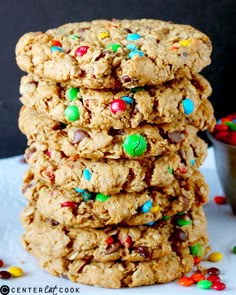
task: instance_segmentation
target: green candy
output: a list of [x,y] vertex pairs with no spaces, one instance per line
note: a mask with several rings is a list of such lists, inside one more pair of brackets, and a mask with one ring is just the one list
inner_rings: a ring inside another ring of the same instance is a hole
[[79,39],[79,36],[74,34],[69,36],[69,37],[73,39]]
[[115,53],[120,47],[121,49],[121,45],[117,44],[111,44],[107,46],[106,49],[111,49],[111,51]]
[[198,243],[199,244],[197,244],[190,246],[190,253],[195,257],[202,257],[204,253],[204,251],[202,245]]
[[169,220],[170,218],[170,216],[169,215],[165,215],[164,217],[163,215],[163,220]]
[[75,121],[79,119],[80,117],[80,115],[79,110],[77,106],[69,106],[65,109],[64,114],[66,119],[70,121]]
[[230,130],[235,131],[236,131],[236,124],[232,122],[228,121],[224,122],[224,124],[228,126],[230,129]]
[[177,225],[180,226],[185,226],[193,224],[192,223],[192,221],[191,220],[187,220],[180,218],[176,220]]
[[144,90],[144,87],[135,87],[131,89],[132,94],[133,93],[137,93],[136,92]]
[[197,287],[201,289],[210,289],[212,285],[212,282],[209,280],[202,280],[197,283]]
[[147,149],[147,144],[146,140],[142,135],[138,134],[133,134],[126,137],[123,144],[123,147],[126,153],[132,156],[140,156],[144,154]]
[[76,100],[78,98],[78,94],[80,90],[77,88],[72,87],[70,88],[66,91],[66,95],[69,100],[72,101]]
[[96,201],[105,202],[110,196],[102,194],[103,193],[97,193],[95,199]]
[[167,168],[169,173],[172,174],[173,174],[173,169],[170,167]]
[[233,251],[234,254],[236,254],[236,246],[234,246],[232,251]]

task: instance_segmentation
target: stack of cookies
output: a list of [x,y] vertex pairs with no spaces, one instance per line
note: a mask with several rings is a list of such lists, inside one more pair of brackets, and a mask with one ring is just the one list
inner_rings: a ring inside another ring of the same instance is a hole
[[37,258],[42,268],[57,276],[66,277],[75,282],[109,288],[130,287],[168,282],[180,277],[191,270],[196,262],[208,252],[208,243],[205,217],[202,207],[208,200],[208,187],[198,169],[205,159],[207,145],[197,134],[199,130],[213,129],[215,122],[212,107],[208,99],[211,89],[209,83],[198,73],[210,63],[211,44],[207,36],[191,27],[154,20],[105,20],[68,24],[45,32],[27,33],[19,41],[16,48],[17,65],[29,75],[22,77],[20,88],[22,107],[19,119],[20,130],[27,136],[28,144],[25,154],[29,167],[24,179],[23,193],[29,202],[21,215],[25,230],[23,240],[25,248]]

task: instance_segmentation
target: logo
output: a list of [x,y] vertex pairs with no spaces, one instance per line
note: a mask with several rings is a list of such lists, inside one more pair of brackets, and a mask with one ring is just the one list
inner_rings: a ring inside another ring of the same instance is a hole
[[0,288],[0,294],[5,295],[9,294],[10,290],[10,288],[6,285],[2,285]]

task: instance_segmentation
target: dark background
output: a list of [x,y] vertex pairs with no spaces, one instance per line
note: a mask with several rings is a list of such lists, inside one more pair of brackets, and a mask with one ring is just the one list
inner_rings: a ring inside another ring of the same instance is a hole
[[189,24],[206,33],[212,41],[214,49],[212,56],[212,64],[205,69],[203,73],[213,86],[213,93],[210,99],[215,109],[216,119],[228,113],[236,112],[236,102],[235,88],[236,82],[235,73],[236,61],[235,57],[236,41],[236,0],[130,0],[119,0],[115,1],[91,0],[0,0],[0,35],[1,39],[0,56],[0,158],[6,157],[23,153],[26,146],[26,139],[20,132],[17,125],[18,113],[21,105],[19,101],[19,84],[20,78],[23,74],[17,67],[15,61],[15,45],[20,36],[29,31],[42,31],[53,28],[65,23],[90,20],[98,18],[127,18],[131,19],[140,18],[154,18]]

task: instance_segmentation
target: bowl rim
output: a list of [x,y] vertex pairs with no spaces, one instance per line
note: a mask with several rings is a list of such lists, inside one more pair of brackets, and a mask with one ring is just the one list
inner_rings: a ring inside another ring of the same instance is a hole
[[217,144],[223,146],[224,146],[231,149],[236,150],[236,145],[232,145],[224,142],[217,139],[207,130],[206,129],[206,133],[208,138],[213,144]]

